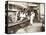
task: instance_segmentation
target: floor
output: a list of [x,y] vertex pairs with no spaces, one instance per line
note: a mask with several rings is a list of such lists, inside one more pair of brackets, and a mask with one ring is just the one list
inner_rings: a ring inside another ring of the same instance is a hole
[[25,22],[19,25],[19,24],[8,28],[9,33],[25,33],[36,32],[42,32],[42,23],[38,23],[37,21],[37,23],[33,23],[31,26],[28,20],[27,22]]
[[23,28],[21,28],[15,33],[21,33],[32,32],[41,32],[42,23],[35,23],[33,24]]

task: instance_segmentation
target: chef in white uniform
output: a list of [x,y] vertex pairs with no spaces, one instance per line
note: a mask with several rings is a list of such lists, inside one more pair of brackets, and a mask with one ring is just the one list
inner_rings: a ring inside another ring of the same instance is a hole
[[26,17],[25,13],[21,12],[20,13],[20,21],[21,21]]
[[34,18],[35,16],[35,14],[32,10],[30,18],[30,23],[32,26]]

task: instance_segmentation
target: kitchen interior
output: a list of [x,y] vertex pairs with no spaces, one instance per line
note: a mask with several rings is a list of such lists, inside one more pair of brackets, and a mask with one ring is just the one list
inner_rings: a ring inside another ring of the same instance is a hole
[[[18,32],[23,33],[24,32],[25,33],[25,32],[43,32],[41,31],[41,27],[45,28],[45,24],[44,21],[43,21],[45,18],[44,17],[46,16],[44,15],[44,4],[41,3],[32,3],[32,2],[8,2],[8,33],[18,33]],[[30,25],[30,12],[31,12],[31,10],[35,10],[36,11],[37,17],[34,18],[34,26],[31,26],[31,30],[29,30],[27,27]],[[21,21],[21,17],[23,17]],[[22,30],[19,30],[20,29],[22,28]],[[23,28],[25,31],[23,31]],[[38,31],[37,29],[39,29]],[[35,27],[35,26],[37,26]],[[38,26],[38,27],[37,27]],[[36,28],[36,29],[35,28]],[[26,30],[25,29],[26,29]],[[19,31],[18,30],[19,30]],[[45,30],[44,30],[45,31]]]

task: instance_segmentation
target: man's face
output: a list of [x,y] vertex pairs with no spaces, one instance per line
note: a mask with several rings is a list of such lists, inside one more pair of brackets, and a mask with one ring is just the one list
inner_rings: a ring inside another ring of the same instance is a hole
[[31,12],[32,15],[34,12]]

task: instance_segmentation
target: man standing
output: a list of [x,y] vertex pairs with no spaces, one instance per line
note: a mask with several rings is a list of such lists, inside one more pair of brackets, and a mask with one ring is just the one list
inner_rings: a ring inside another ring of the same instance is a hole
[[33,24],[34,16],[35,18],[35,13],[32,11],[31,10],[30,21],[31,26]]

